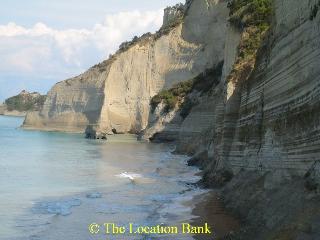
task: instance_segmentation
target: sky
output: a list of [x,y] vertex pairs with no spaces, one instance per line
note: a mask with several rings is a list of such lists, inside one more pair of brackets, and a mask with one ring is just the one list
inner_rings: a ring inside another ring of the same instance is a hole
[[0,17],[0,102],[9,97],[17,94],[23,90],[46,93],[54,83],[78,75],[90,67],[106,59],[109,54],[114,53],[123,41],[129,40],[146,32],[155,32],[162,25],[163,9],[167,6],[174,5],[185,0],[67,0],[57,0],[53,1],[43,0],[30,0],[26,1],[16,0],[1,0]]

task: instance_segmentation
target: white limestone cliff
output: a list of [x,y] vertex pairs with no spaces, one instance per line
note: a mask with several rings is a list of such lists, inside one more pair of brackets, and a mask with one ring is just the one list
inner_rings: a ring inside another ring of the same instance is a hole
[[165,26],[156,35],[147,36],[117,53],[110,59],[92,68],[79,76],[56,84],[50,91],[44,107],[40,112],[33,112],[27,115],[23,127],[31,129],[52,130],[76,132],[84,132],[88,125],[103,134],[129,132],[139,132],[147,126],[150,107],[150,98],[164,88],[169,88],[175,83],[192,78],[223,59],[224,51],[226,26],[228,11],[226,2],[213,0],[207,1],[201,0],[199,1],[187,1],[187,9],[183,20],[170,27]]
[[[224,59],[224,67],[219,84],[215,85],[208,94],[203,94],[198,98],[198,102],[183,121],[176,121],[170,122],[167,115],[157,116],[157,122],[151,122],[144,138],[151,138],[149,128],[155,136],[161,139],[166,139],[165,133],[170,137],[170,141],[177,141],[177,152],[193,154],[201,154],[206,151],[205,167],[208,174],[206,180],[209,184],[215,181],[210,176],[220,169],[228,169],[235,174],[242,169],[251,170],[258,170],[262,174],[269,172],[275,175],[267,179],[272,179],[273,185],[296,176],[304,176],[312,171],[313,176],[319,176],[318,167],[320,153],[319,116],[320,92],[319,88],[320,78],[319,58],[320,52],[320,16],[319,12],[311,21],[310,15],[312,8],[319,1],[277,0],[273,1],[274,14],[270,33],[268,38],[263,43],[259,51],[256,65],[249,79],[241,83],[231,82],[227,77],[232,69],[235,60],[240,39],[240,31],[229,25],[227,32]],[[179,116],[179,108],[175,112]],[[172,115],[170,119],[176,119]]]

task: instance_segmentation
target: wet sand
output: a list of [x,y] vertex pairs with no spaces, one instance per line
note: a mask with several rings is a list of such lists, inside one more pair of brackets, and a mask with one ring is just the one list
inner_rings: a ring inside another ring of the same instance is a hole
[[194,199],[196,203],[192,213],[193,215],[198,216],[190,223],[194,226],[202,226],[207,222],[211,229],[212,234],[199,234],[194,236],[195,239],[203,240],[210,239],[210,240],[215,239],[221,239],[231,233],[239,230],[240,226],[240,222],[235,217],[230,214],[225,210],[221,199],[219,199],[219,195],[214,190],[204,194]]

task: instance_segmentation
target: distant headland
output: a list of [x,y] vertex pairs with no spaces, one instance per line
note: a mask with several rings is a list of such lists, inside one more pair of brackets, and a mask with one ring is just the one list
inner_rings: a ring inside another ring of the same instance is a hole
[[25,90],[22,90],[19,94],[11,97],[5,100],[3,104],[0,104],[0,115],[15,116],[24,116],[26,115],[28,111],[36,111],[40,109],[43,105],[45,101],[46,97],[46,95],[41,95],[40,93],[36,92],[31,92],[31,93]]

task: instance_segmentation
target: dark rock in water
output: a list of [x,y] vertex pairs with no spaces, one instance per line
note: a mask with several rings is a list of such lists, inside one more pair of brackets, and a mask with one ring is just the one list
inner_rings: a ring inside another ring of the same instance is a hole
[[102,198],[102,194],[98,192],[94,192],[96,193],[90,193],[85,196],[88,198],[93,199]]
[[163,132],[159,132],[155,133],[151,138],[148,139],[152,142],[155,143],[170,143],[176,141],[177,135],[177,133]]
[[106,134],[99,133],[101,134],[96,135],[96,139],[108,140],[107,139]]
[[95,125],[88,125],[85,131],[85,137],[88,139],[98,139],[107,140],[107,135],[108,134],[104,133],[97,131],[97,126]]

